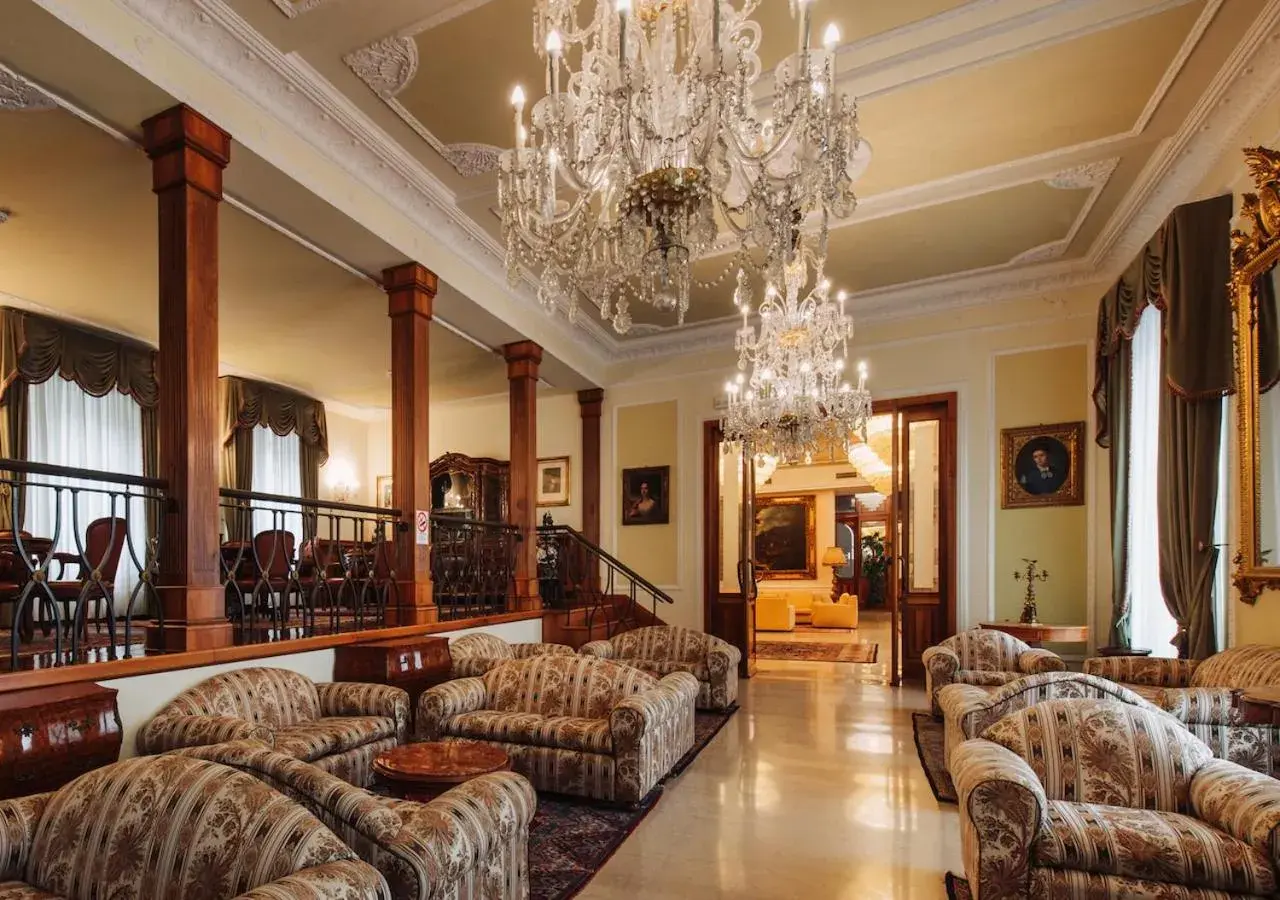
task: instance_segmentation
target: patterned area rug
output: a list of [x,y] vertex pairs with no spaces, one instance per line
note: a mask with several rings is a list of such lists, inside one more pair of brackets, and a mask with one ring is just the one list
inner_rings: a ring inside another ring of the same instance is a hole
[[[537,811],[531,824],[529,846],[530,900],[567,900],[581,891],[657,803],[663,792],[661,787],[638,809],[625,809],[561,796],[539,795]],[[724,712],[700,711],[696,713],[694,746],[673,768],[670,778],[680,774],[687,768],[737,711],[736,706]]]
[[915,743],[922,767],[935,797],[939,802],[956,803],[958,798],[953,782],[945,764],[944,724],[930,714],[921,712],[914,712],[912,718]]
[[949,900],[972,900],[972,893],[969,884],[966,879],[948,872],[945,877],[945,882],[947,893]]
[[762,641],[756,640],[756,655],[758,659],[814,661],[858,663],[876,663],[878,654],[878,643],[794,642]]

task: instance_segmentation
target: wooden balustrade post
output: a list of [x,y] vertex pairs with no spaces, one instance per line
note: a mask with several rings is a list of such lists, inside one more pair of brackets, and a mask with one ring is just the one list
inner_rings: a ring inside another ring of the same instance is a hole
[[522,540],[518,545],[515,575],[515,607],[519,610],[536,610],[541,607],[537,571],[537,530],[536,483],[537,457],[537,382],[542,353],[541,346],[531,341],[522,341],[503,345],[503,351],[508,370],[510,406],[510,478],[509,523],[517,527]]
[[434,624],[438,619],[438,609],[433,598],[429,537],[429,526],[425,540],[419,529],[418,519],[429,514],[431,503],[429,438],[429,343],[433,301],[439,287],[436,274],[417,263],[406,263],[383,271],[384,288],[388,296],[388,313],[392,322],[392,500],[409,527],[397,533],[395,566],[396,603],[387,605],[388,625]]
[[229,646],[235,638],[227,618],[219,568],[219,530],[218,291],[218,209],[222,196],[222,173],[230,158],[230,136],[194,111],[180,104],[142,122],[145,149],[153,165],[153,190],[158,196],[159,346],[157,361],[160,474],[167,480],[170,499],[160,546],[158,595],[164,611],[164,625],[147,628],[148,645],[169,650],[195,650]]
[[601,486],[601,425],[603,389],[594,388],[578,391],[580,408],[582,433],[581,443],[582,459],[582,535],[592,543],[600,546],[601,529],[600,512]]

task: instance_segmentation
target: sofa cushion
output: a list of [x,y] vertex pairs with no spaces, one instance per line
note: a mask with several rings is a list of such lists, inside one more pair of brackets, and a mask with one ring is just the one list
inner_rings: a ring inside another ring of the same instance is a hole
[[396,722],[388,717],[369,716],[365,717],[329,717],[306,723],[291,726],[277,730],[274,747],[277,751],[304,761],[310,762],[326,756],[338,754],[386,738],[396,738]]
[[1197,819],[1178,814],[1098,805],[1049,801],[1048,826],[1040,832],[1034,850],[1035,865],[1141,879],[1253,895],[1270,895],[1277,889],[1276,873],[1266,857],[1248,844]]
[[1256,644],[1233,647],[1211,656],[1196,667],[1191,679],[1191,687],[1210,687],[1237,688],[1280,685],[1280,647]]
[[543,716],[565,716],[605,720],[617,703],[624,698],[656,686],[658,682],[653,676],[634,668],[591,656],[548,655],[505,663],[483,675],[488,709],[509,712],[536,713]]
[[984,687],[998,688],[1024,677],[1020,672],[1011,671],[970,670],[960,669],[955,675],[953,682]]
[[318,693],[314,683],[304,675],[290,670],[265,667],[250,667],[216,675],[184,691],[160,711],[160,715],[215,715],[232,717],[279,728],[311,721],[320,717]]
[[449,736],[550,747],[596,753],[611,753],[613,748],[609,719],[594,719],[566,716],[544,716],[534,713],[501,712],[490,710],[459,714],[448,719],[443,727]]
[[638,658],[621,658],[616,661],[641,670],[659,679],[674,672],[688,672],[700,681],[705,682],[710,680],[709,668],[705,660],[695,663],[666,660],[654,660]]

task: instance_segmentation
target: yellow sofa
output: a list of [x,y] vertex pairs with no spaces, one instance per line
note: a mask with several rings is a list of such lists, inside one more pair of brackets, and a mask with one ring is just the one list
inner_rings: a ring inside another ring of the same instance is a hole
[[755,612],[756,618],[756,631],[793,631],[796,623],[796,609],[789,601],[787,597],[781,594],[768,593],[759,595],[756,602]]
[[760,588],[757,598],[757,611],[761,602],[767,597],[782,597],[786,603],[794,607],[796,623],[805,624],[811,622],[811,613],[813,604],[818,601],[830,601],[830,591],[810,587],[800,588],[788,588],[776,586],[771,586],[767,588]]
[[858,627],[858,596],[843,593],[837,603],[833,603],[829,600],[815,600],[812,605],[811,614],[811,622],[814,627],[823,628],[833,628],[854,629]]

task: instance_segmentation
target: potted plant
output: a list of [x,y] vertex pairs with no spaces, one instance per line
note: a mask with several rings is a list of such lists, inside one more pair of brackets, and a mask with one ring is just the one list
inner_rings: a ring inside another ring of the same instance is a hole
[[869,587],[867,601],[868,606],[882,606],[885,601],[886,577],[891,561],[887,554],[883,535],[874,533],[861,536],[862,564],[862,575],[867,578]]

